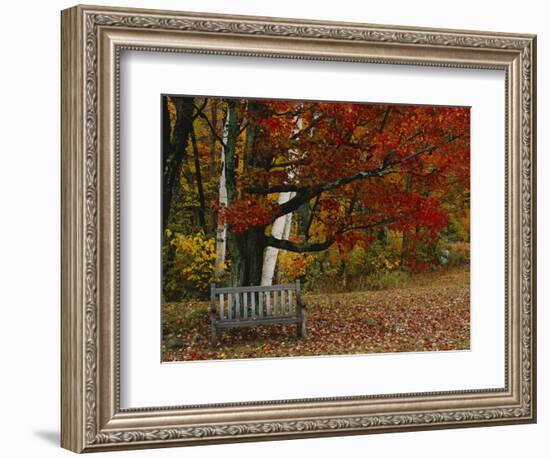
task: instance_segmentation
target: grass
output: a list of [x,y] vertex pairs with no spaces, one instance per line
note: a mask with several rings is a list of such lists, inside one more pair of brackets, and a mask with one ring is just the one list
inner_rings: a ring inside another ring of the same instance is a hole
[[305,294],[308,312],[307,339],[297,339],[295,326],[283,326],[277,325],[225,330],[221,334],[218,344],[212,348],[209,342],[210,335],[208,303],[193,301],[182,304],[168,304],[164,305],[163,354],[164,361],[329,355],[450,350],[464,350],[470,347],[470,305],[469,270],[457,269],[444,272],[419,275],[403,281],[398,288],[379,291],[362,291],[328,294]]

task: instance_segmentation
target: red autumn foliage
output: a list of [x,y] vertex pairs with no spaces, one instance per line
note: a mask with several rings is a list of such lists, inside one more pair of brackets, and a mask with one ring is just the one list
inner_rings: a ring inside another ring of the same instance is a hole
[[439,231],[449,223],[443,203],[459,188],[463,191],[469,189],[469,149],[470,109],[459,107],[411,106],[305,101],[276,101],[256,100],[252,109],[249,101],[240,108],[243,116],[255,132],[254,162],[239,174],[240,195],[226,210],[227,221],[235,231],[242,232],[254,226],[268,226],[276,217],[298,208],[279,205],[269,198],[283,192],[293,192],[294,200],[311,201],[319,196],[319,210],[315,218],[318,241],[328,240],[348,245],[354,238],[368,243],[372,228],[382,225],[432,243],[437,240]]
[[274,205],[265,199],[257,196],[247,196],[233,202],[231,206],[225,210],[224,214],[227,223],[231,226],[233,231],[238,233],[243,232],[248,228],[256,226],[263,227],[269,225],[273,219],[274,210]]

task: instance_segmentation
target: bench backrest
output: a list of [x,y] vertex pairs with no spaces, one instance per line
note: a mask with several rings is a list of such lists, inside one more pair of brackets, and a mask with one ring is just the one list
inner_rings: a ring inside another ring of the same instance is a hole
[[218,287],[211,283],[211,310],[219,321],[234,320],[253,320],[258,318],[297,315],[300,302],[300,281],[293,284],[262,286],[230,287]]

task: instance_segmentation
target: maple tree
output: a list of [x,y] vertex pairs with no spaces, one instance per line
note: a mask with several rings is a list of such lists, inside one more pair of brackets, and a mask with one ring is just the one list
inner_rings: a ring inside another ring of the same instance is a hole
[[[417,255],[419,245],[434,245],[451,222],[466,221],[463,209],[469,210],[470,144],[470,109],[462,107],[452,107],[300,101],[205,98],[201,97],[164,97],[163,146],[164,156],[163,228],[186,233],[202,232],[207,238],[215,239],[227,254],[227,259],[217,259],[229,268],[228,281],[234,285],[259,285],[265,265],[264,253],[268,247],[287,253],[320,253],[334,247],[346,254],[358,245],[367,248],[381,237],[381,233],[398,233],[402,235],[401,264],[422,270],[428,263]],[[287,230],[273,231],[274,224],[278,219],[294,214]]]

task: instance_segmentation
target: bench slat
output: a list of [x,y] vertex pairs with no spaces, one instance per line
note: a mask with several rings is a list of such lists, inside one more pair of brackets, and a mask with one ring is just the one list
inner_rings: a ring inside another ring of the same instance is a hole
[[292,301],[292,291],[289,290],[287,293],[288,299],[287,305],[288,307],[288,313],[291,314],[293,313],[294,309]]
[[224,318],[224,293],[220,294],[220,317],[223,321]]
[[245,292],[243,294],[243,311],[244,319],[247,319],[248,317],[248,294],[249,293]]
[[287,316],[285,317],[275,317],[259,319],[251,320],[237,320],[217,322],[215,326],[218,328],[224,328],[239,327],[252,326],[274,324],[286,324],[299,323],[301,320],[301,318],[296,316]]
[[292,314],[293,310],[292,293],[293,292],[289,290],[287,293],[288,297],[288,303],[287,301],[288,310],[289,314]]
[[297,284],[282,284],[280,285],[258,286],[229,287],[217,288],[215,289],[216,293],[230,293],[260,291],[278,291],[291,289],[292,290],[297,290]]

